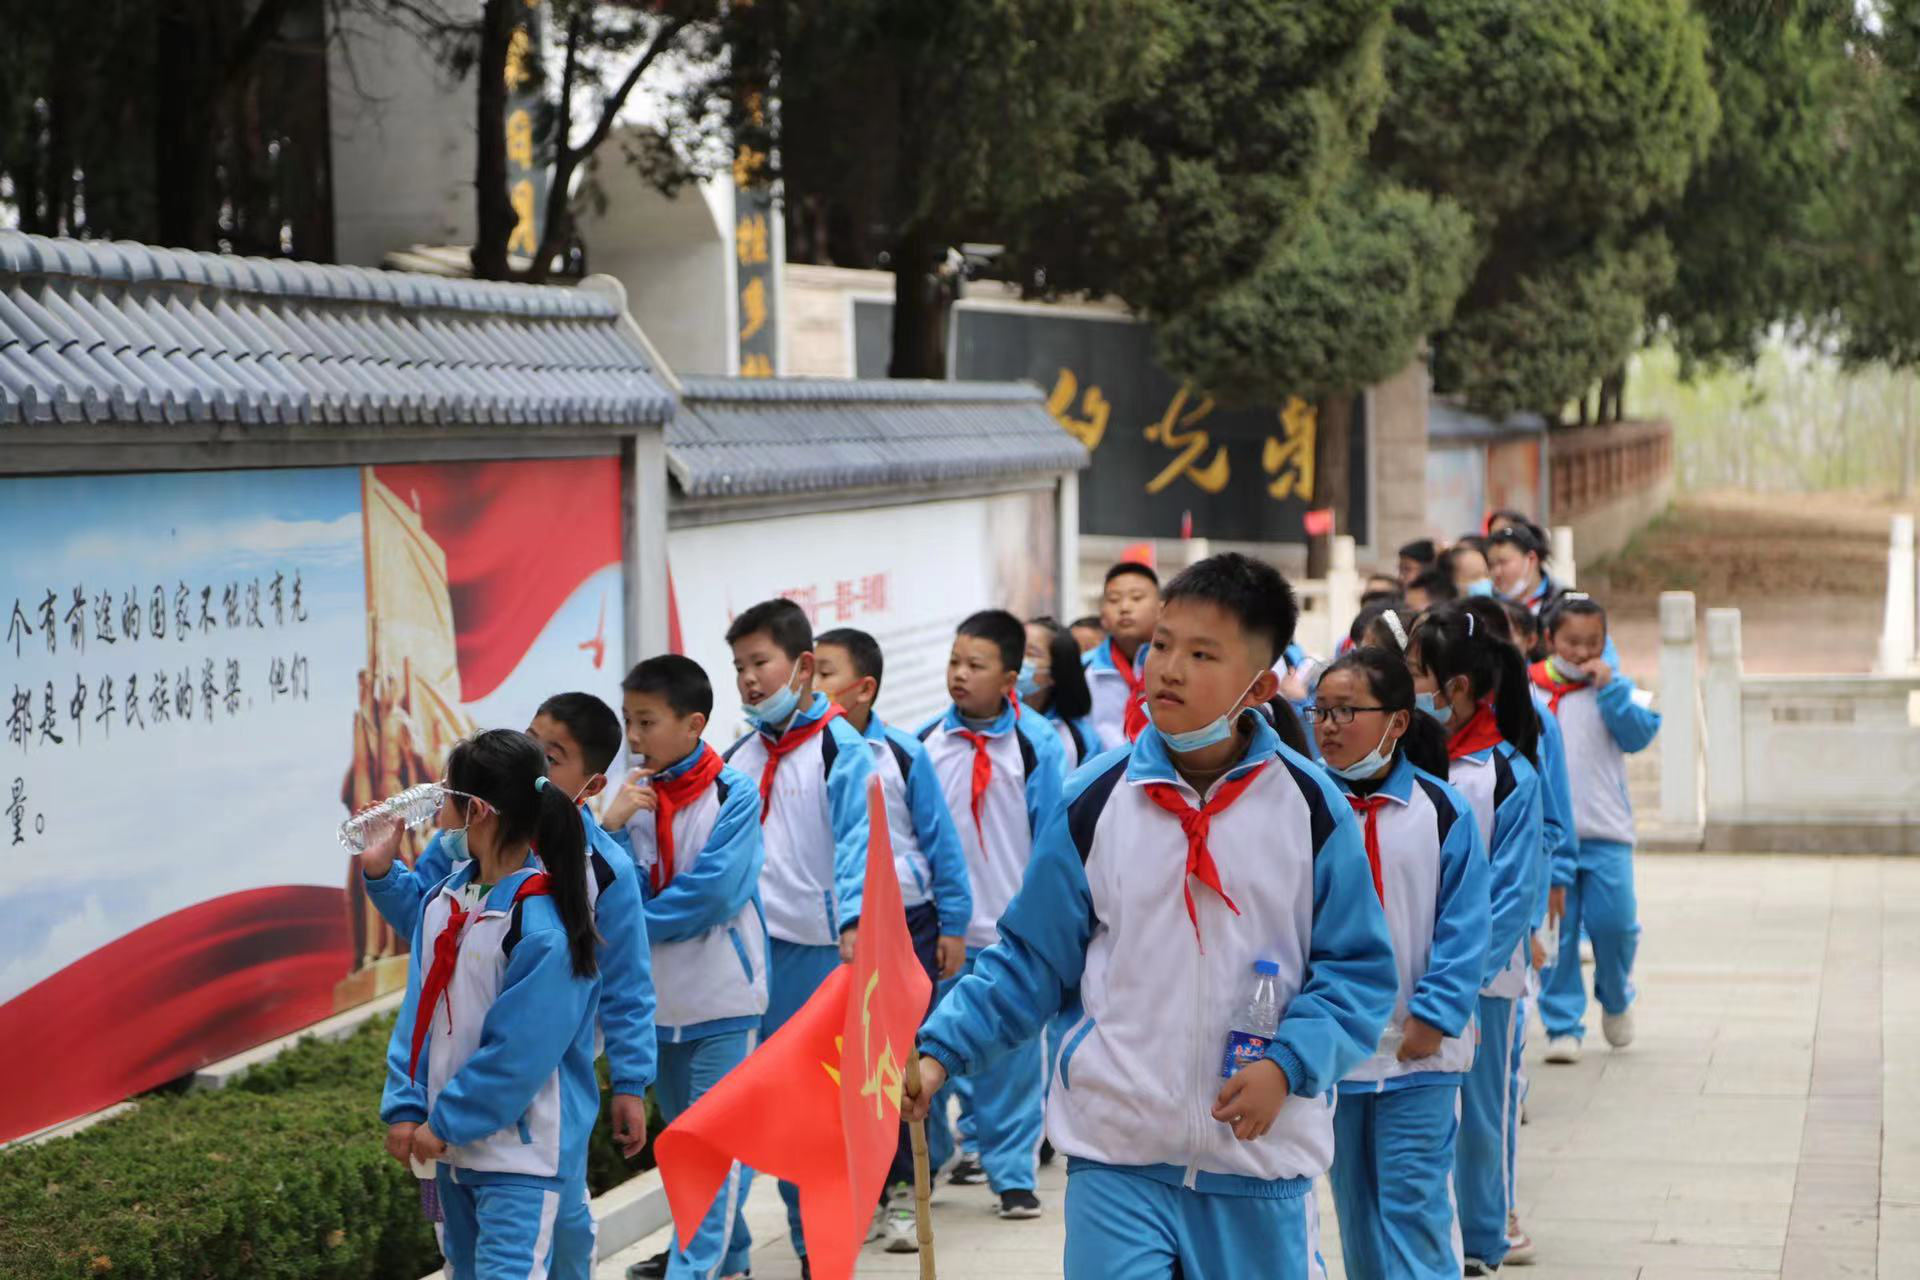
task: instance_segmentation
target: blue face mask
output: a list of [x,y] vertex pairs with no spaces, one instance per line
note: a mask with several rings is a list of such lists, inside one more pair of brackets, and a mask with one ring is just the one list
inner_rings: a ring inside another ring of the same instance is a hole
[[1470,597],[1492,597],[1496,594],[1491,578],[1482,577],[1468,584],[1465,594]]
[[791,719],[799,705],[800,695],[789,683],[759,703],[745,706],[743,710],[748,719],[761,729],[777,729]]
[[1258,681],[1257,677],[1236,700],[1233,709],[1198,729],[1182,734],[1171,734],[1161,731],[1161,735],[1169,750],[1179,755],[1205,749],[1225,741],[1232,736],[1233,726],[1243,708],[1238,704]]
[[1365,781],[1376,777],[1390,761],[1392,755],[1387,749],[1387,738],[1384,732],[1382,739],[1368,755],[1345,768],[1327,764],[1328,770],[1349,781]]
[[442,847],[454,863],[469,860],[472,856],[468,844],[467,832],[464,827],[459,829],[441,831],[440,835]]
[[1441,704],[1437,690],[1415,693],[1415,702],[1416,708],[1432,717],[1444,727],[1450,723],[1453,715],[1451,706]]
[[1039,690],[1034,664],[1030,659],[1022,664],[1017,678],[1016,691],[1021,700],[1030,700]]

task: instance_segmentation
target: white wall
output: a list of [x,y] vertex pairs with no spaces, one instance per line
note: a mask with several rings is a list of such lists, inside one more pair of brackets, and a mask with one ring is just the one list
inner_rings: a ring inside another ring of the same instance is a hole
[[[475,234],[473,174],[476,153],[473,79],[455,82],[424,46],[395,26],[349,8],[340,17],[328,55],[329,97],[336,257],[343,264],[379,267],[384,254],[416,244],[470,244]],[[481,6],[474,0],[444,0],[445,9],[478,15]]]

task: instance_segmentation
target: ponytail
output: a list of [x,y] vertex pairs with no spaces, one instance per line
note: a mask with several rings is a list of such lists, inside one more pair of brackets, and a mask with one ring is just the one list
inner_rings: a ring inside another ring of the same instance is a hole
[[449,788],[482,798],[499,816],[503,841],[528,840],[548,873],[548,893],[567,933],[573,970],[577,977],[590,978],[596,973],[596,935],[587,890],[586,844],[581,819],[570,798],[547,780],[544,750],[531,736],[512,730],[489,730],[457,743],[449,754],[446,773]]
[[1412,635],[1408,653],[1442,686],[1457,676],[1466,677],[1470,696],[1477,701],[1492,697],[1495,721],[1502,737],[1532,763],[1538,764],[1539,719],[1531,697],[1525,659],[1513,642],[1511,629],[1500,603],[1483,597],[1440,604],[1421,616]]
[[567,933],[574,974],[582,978],[592,978],[597,970],[596,951],[597,937],[587,887],[586,843],[580,815],[569,798],[558,786],[542,785],[538,793],[539,799],[533,843],[549,875],[549,893]]
[[1081,658],[1081,651],[1070,630],[1051,617],[1034,618],[1034,624],[1046,628],[1049,633],[1048,651],[1051,684],[1047,709],[1055,717],[1068,722],[1080,719],[1092,712],[1092,697]]

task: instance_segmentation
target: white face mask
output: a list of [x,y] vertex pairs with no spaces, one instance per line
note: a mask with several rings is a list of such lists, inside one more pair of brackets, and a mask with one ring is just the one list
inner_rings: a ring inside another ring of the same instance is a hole
[[1348,766],[1343,767],[1327,764],[1328,770],[1348,781],[1367,781],[1377,776],[1390,761],[1392,754],[1388,747],[1388,731],[1383,730],[1382,738],[1376,747],[1363,758]]
[[1181,754],[1205,749],[1227,740],[1232,735],[1234,723],[1243,709],[1240,704],[1258,681],[1258,676],[1236,699],[1234,707],[1199,729],[1180,734],[1169,734],[1162,730],[1160,732],[1170,751]]

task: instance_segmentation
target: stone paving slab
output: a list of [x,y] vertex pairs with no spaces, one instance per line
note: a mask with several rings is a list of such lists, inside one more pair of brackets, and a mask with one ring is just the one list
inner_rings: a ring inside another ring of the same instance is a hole
[[[1862,1280],[1920,1277],[1920,859],[1641,855],[1637,873],[1644,931],[1638,964],[1637,1044],[1611,1052],[1594,1032],[1579,1064],[1546,1066],[1537,1022],[1529,1040],[1529,1122],[1522,1132],[1518,1209],[1540,1252],[1536,1265],[1505,1269],[1520,1280]],[[1043,1170],[1039,1190],[1047,1215],[1033,1222],[999,1222],[986,1188],[938,1187],[934,1205],[939,1274],[951,1280],[1022,1280],[1061,1275],[1063,1169]],[[747,1204],[757,1278],[795,1280],[799,1269],[785,1238],[784,1211],[770,1183],[758,1181]],[[918,1276],[918,1259],[868,1248],[859,1265],[862,1276]],[[1319,1188],[1329,1280],[1344,1278],[1333,1209],[1324,1185]],[[596,1280],[619,1280],[626,1264],[665,1247],[663,1233],[601,1264]]]

